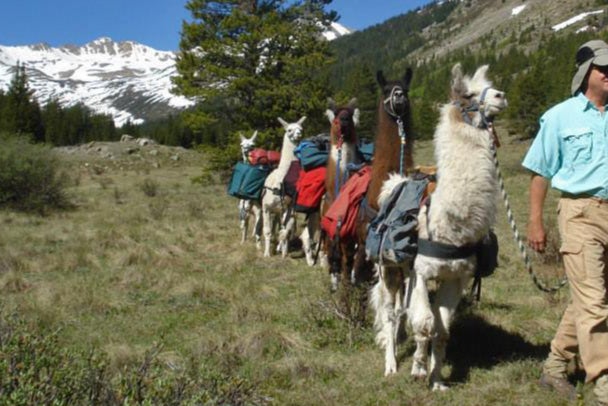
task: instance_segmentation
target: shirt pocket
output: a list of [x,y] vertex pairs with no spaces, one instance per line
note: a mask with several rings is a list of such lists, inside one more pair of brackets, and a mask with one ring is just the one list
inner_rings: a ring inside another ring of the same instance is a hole
[[587,128],[580,128],[576,129],[567,129],[561,134],[563,147],[563,157],[565,166],[573,165],[577,163],[586,163],[590,161],[592,157],[593,141],[593,132]]

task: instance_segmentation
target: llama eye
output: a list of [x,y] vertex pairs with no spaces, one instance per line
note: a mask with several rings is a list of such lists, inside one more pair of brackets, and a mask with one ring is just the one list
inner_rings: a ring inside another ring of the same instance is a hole
[[474,97],[474,94],[466,94],[462,97],[465,99],[469,100]]

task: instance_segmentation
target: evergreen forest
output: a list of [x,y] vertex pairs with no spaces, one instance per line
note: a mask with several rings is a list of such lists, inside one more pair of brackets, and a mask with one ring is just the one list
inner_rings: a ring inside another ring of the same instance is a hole
[[[58,146],[79,144],[97,140],[116,141],[123,134],[149,138],[166,145],[210,148],[223,151],[227,158],[236,157],[236,149],[232,147],[239,134],[260,130],[263,147],[277,148],[282,131],[277,116],[292,121],[307,115],[306,130],[310,136],[327,131],[328,125],[324,114],[329,96],[341,104],[356,96],[361,113],[360,136],[373,139],[378,92],[375,80],[377,70],[383,70],[386,77],[400,77],[410,65],[415,70],[410,95],[412,104],[415,138],[431,139],[438,115],[438,105],[447,102],[451,66],[459,61],[467,73],[482,64],[490,64],[489,74],[496,88],[506,91],[509,105],[505,115],[510,131],[523,139],[533,137],[537,130],[539,117],[548,107],[569,96],[569,85],[575,69],[573,57],[579,45],[590,38],[607,38],[604,19],[594,21],[595,32],[543,34],[532,45],[533,30],[528,28],[504,38],[486,34],[474,45],[435,57],[416,60],[411,54],[429,47],[420,34],[424,29],[442,22],[464,4],[457,2],[431,3],[423,14],[418,9],[392,18],[383,23],[329,42],[320,40],[320,32],[339,17],[331,10],[331,0],[309,0],[294,4],[284,1],[269,2],[215,1],[190,0],[185,4],[193,16],[192,21],[184,24],[177,60],[178,76],[174,78],[174,92],[201,100],[195,108],[139,125],[128,122],[118,129],[109,115],[96,114],[82,104],[63,108],[56,100],[39,100],[28,86],[25,66],[17,66],[9,90],[0,92],[0,132],[26,134],[33,141]],[[323,20],[325,25],[309,23]]]

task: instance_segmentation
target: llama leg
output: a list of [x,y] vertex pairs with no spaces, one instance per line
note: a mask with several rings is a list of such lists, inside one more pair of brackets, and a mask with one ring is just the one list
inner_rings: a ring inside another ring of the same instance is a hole
[[265,242],[264,248],[264,252],[263,257],[270,257],[271,253],[271,241],[273,224],[273,217],[267,207],[263,206],[262,210],[263,224],[264,243]]
[[295,216],[293,216],[291,211],[289,208],[283,215],[281,231],[279,233],[279,241],[280,251],[284,259],[287,256],[288,252],[289,239],[292,234],[292,232],[295,228]]
[[305,226],[303,231],[301,235],[302,242],[307,264],[310,266],[313,266],[315,261],[314,256],[313,239],[317,231],[317,225],[319,221],[319,215],[317,211],[313,213],[309,213],[307,217]]
[[252,211],[254,215],[254,227],[252,233],[255,239],[257,250],[261,249],[262,227],[262,218],[261,207],[255,202],[252,206]]
[[397,362],[396,358],[398,334],[401,321],[403,306],[402,294],[403,292],[403,281],[402,272],[399,267],[382,267],[379,268],[382,276],[378,283],[382,287],[383,307],[383,311],[384,319],[382,320],[384,328],[383,335],[386,343],[385,354],[385,376],[396,373],[397,371]]
[[430,383],[433,390],[445,390],[449,388],[443,383],[441,371],[445,356],[446,348],[449,337],[449,331],[451,322],[462,294],[462,285],[460,279],[443,281],[437,292],[436,299],[433,308],[436,318],[436,334],[433,338],[432,345],[430,367]]
[[427,287],[426,286],[426,280],[415,272],[411,272],[410,279],[408,283],[413,284],[408,312],[408,318],[412,327],[417,347],[413,356],[413,361],[411,375],[416,378],[423,379],[427,377],[427,353],[429,341],[434,331],[434,318],[430,306]]
[[416,259],[415,272],[412,277],[413,288],[411,293],[410,306],[408,313],[411,325],[415,334],[423,335],[427,337],[432,337],[435,329],[434,325],[435,323],[434,317],[429,300],[429,295],[427,287],[427,283],[419,263],[420,256]]
[[239,200],[239,223],[241,231],[241,243],[245,243],[247,238],[248,224],[248,201],[243,199]]

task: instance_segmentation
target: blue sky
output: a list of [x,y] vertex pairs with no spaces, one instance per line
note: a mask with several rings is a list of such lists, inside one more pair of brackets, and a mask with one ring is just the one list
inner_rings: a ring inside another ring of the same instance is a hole
[[[190,18],[185,8],[186,0],[8,0],[2,6],[2,16],[0,20],[0,45],[27,45],[45,42],[53,46],[59,46],[67,44],[82,45],[103,36],[117,41],[132,40],[160,50],[178,50],[182,20]],[[334,0],[329,8],[337,11],[341,16],[340,23],[346,27],[361,30],[429,2],[431,0]]]

